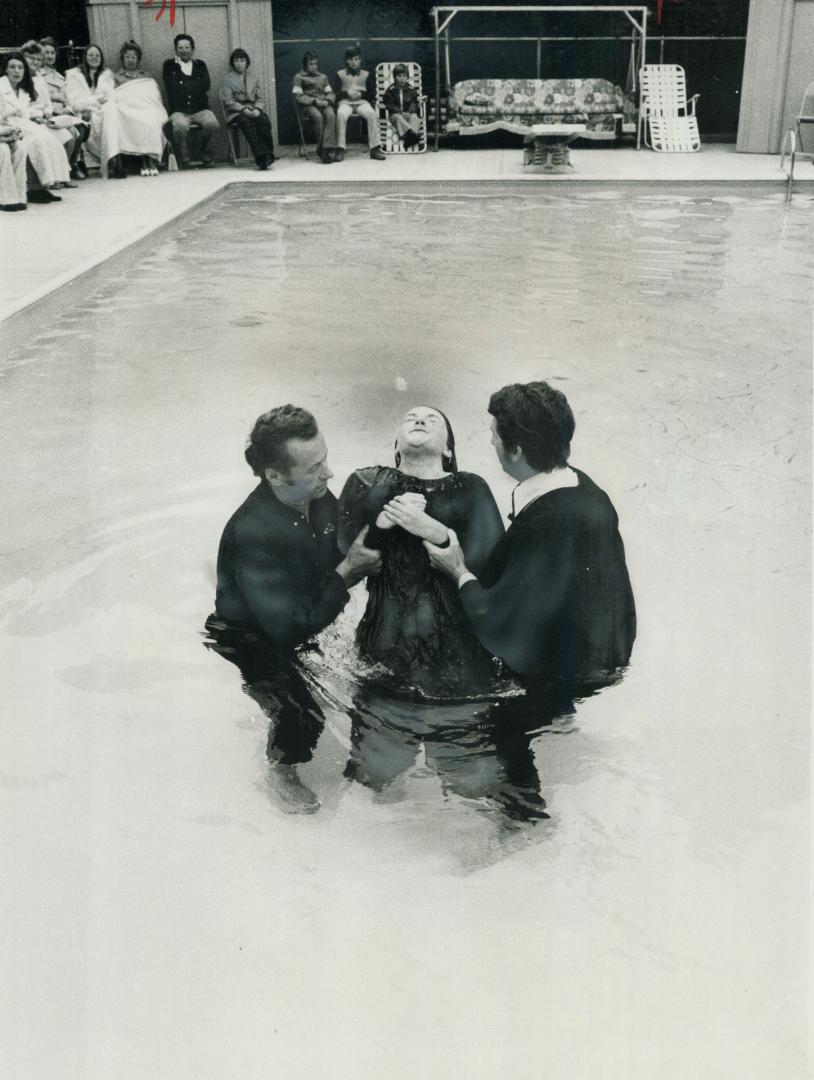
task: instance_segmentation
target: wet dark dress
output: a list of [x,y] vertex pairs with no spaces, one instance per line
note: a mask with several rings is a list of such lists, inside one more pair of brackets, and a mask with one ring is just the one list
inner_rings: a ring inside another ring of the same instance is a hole
[[500,515],[488,485],[477,475],[461,472],[438,479],[422,480],[389,467],[376,466],[355,471],[348,479],[339,500],[339,546],[344,552],[364,525],[371,526],[365,544],[383,551],[383,569],[378,576],[369,578],[367,607],[355,634],[359,653],[365,660],[384,665],[404,689],[414,688],[431,697],[459,697],[488,692],[494,685],[494,669],[491,655],[478,643],[459,600],[457,583],[432,567],[421,540],[398,526],[379,530],[374,523],[384,505],[394,497],[412,491],[425,496],[427,514],[457,532],[470,570],[478,575],[504,530]]

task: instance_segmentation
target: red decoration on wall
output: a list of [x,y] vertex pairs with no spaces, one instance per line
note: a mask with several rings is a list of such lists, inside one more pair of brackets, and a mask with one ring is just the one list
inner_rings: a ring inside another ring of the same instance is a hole
[[[656,9],[657,23],[660,25],[662,22],[662,16],[663,4],[666,0],[656,0]],[[685,0],[672,0],[673,3],[683,3]]]
[[[175,26],[175,20],[176,0],[160,0],[161,6],[155,17],[156,22],[160,20],[166,9],[169,3],[170,12],[169,17],[169,24],[171,28]],[[151,7],[156,0],[144,0],[146,7]],[[659,4],[662,2],[659,0]]]

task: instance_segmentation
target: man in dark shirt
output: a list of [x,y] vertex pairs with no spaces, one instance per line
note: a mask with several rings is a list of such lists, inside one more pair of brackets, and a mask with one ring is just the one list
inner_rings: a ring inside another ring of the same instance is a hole
[[290,809],[311,811],[319,806],[315,796],[301,784],[295,766],[310,759],[324,723],[322,713],[304,682],[295,650],[332,622],[349,600],[348,588],[381,567],[381,554],[364,546],[365,527],[342,558],[337,545],[337,500],[327,487],[332,474],[327,462],[327,447],[313,416],[305,410],[288,404],[265,413],[256,421],[244,456],[260,482],[226,524],[218,552],[216,610],[207,620],[208,646],[239,667],[247,692],[259,703],[271,720],[267,753],[277,779],[275,790]]
[[621,668],[628,663],[636,633],[635,609],[616,512],[608,496],[585,474],[567,465],[575,422],[565,396],[544,382],[508,385],[491,396],[489,407],[492,418],[492,441],[503,470],[519,482],[513,493],[512,524],[494,549],[479,579],[469,572],[454,532],[446,549],[424,542],[434,566],[457,580],[461,602],[481,643],[504,661],[526,686],[558,696],[566,709],[568,700],[618,680]]
[[163,67],[163,81],[166,93],[172,142],[182,168],[189,166],[189,134],[192,123],[200,128],[200,151],[203,168],[211,166],[212,158],[210,146],[212,137],[219,127],[217,119],[208,106],[208,92],[210,88],[210,76],[206,65],[203,61],[193,58],[195,47],[194,39],[189,34],[179,34],[174,39],[175,56],[165,61]]

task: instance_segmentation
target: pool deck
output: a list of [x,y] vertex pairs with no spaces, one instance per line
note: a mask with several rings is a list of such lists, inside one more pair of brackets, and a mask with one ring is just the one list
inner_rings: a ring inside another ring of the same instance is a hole
[[[740,154],[730,145],[712,144],[697,154],[660,154],[632,149],[572,149],[570,174],[546,174],[524,167],[521,147],[501,149],[443,149],[437,153],[391,157],[385,162],[371,162],[363,148],[351,147],[343,164],[326,169],[312,155],[308,161],[297,156],[296,148],[286,147],[271,171],[260,173],[249,163],[142,178],[133,175],[124,183],[93,178],[64,193],[62,206],[31,206],[26,214],[0,215],[0,241],[4,254],[0,286],[0,322],[20,313],[47,295],[73,281],[229,185],[248,182],[269,185],[284,183],[440,182],[513,181],[561,185],[634,183],[649,185],[687,183],[770,185],[780,195],[785,192],[785,172],[780,170],[780,156]],[[811,199],[814,171],[811,161],[802,161],[796,168],[795,191]]]

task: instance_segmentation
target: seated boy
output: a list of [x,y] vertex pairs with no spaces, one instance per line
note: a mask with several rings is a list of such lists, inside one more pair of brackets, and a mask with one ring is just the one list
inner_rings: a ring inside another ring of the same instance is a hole
[[369,72],[361,68],[361,52],[357,46],[350,46],[345,51],[346,67],[337,72],[338,84],[337,103],[337,142],[336,161],[342,161],[346,147],[346,129],[349,116],[356,113],[366,120],[370,158],[377,160],[387,160],[380,146],[377,115],[371,103],[368,88]]
[[409,73],[406,64],[400,63],[393,67],[393,82],[383,95],[383,103],[387,111],[389,121],[394,127],[405,148],[409,148],[419,143],[421,139],[421,118],[418,92],[409,85]]
[[335,97],[327,76],[319,72],[317,54],[311,51],[304,53],[302,70],[294,76],[292,91],[301,118],[309,121],[315,130],[318,146],[318,155],[323,164],[334,163],[336,152],[336,117],[333,108]]

